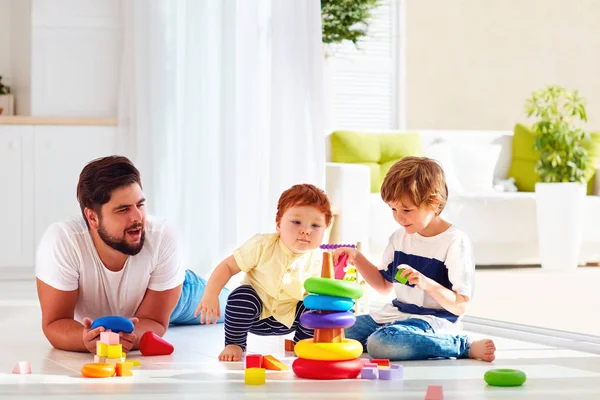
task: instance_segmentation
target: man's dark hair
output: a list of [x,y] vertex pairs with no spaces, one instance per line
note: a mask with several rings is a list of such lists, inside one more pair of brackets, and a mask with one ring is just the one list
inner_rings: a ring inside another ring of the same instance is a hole
[[93,160],[84,167],[80,175],[77,187],[77,197],[81,210],[87,225],[90,226],[84,212],[84,208],[90,208],[99,214],[101,206],[109,201],[113,190],[136,183],[141,186],[140,173],[130,160],[126,157],[114,155]]

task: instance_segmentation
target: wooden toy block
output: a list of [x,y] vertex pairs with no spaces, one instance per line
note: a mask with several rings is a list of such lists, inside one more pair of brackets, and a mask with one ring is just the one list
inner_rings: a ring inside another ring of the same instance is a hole
[[249,354],[245,356],[246,360],[246,368],[263,368],[263,356],[260,354]]
[[401,380],[403,377],[403,367],[400,365],[394,364],[387,368],[379,369],[379,379],[382,380]]
[[101,332],[100,337],[100,342],[104,343],[108,345],[115,345],[120,343],[120,339],[119,334],[118,334],[114,332]]
[[126,353],[124,352],[121,353],[121,358],[126,358]]
[[105,363],[113,365],[117,366],[115,365],[118,363],[126,362],[126,359],[121,357],[117,358],[109,358],[107,357],[105,361]]
[[126,361],[124,362],[118,362],[115,369],[116,371],[116,375],[119,376],[133,376],[133,374],[130,370],[131,366],[132,368],[134,363]]
[[263,368],[246,368],[244,374],[244,380],[245,384],[250,385],[264,385],[266,382],[266,370]]
[[284,344],[285,346],[285,351],[294,351],[294,348],[295,346],[292,340],[286,339],[285,340]]
[[378,377],[378,372],[379,372],[377,368],[367,367],[369,368],[362,368],[361,373],[361,379],[365,379],[376,380]]
[[107,357],[105,356],[100,356],[96,354],[94,357],[94,363],[107,363]]
[[270,355],[267,355],[263,356],[263,368],[270,370],[275,370],[282,371],[290,369],[288,368],[290,367],[278,360],[274,357]]
[[110,359],[120,359],[121,357],[122,351],[122,347],[121,343],[116,345],[108,345],[107,357]]
[[371,359],[370,362],[373,363],[377,364],[379,366],[385,366],[389,367],[390,365],[390,360],[388,359]]
[[31,374],[31,369],[30,362],[26,361],[19,361],[15,366],[12,372],[14,374]]
[[127,361],[132,363],[134,367],[137,367],[142,365],[141,361],[137,360],[129,360]]
[[104,357],[107,357],[108,355],[108,345],[99,341],[97,342],[96,355]]
[[169,343],[161,337],[150,331],[146,331],[142,336],[140,340],[140,352],[145,356],[169,355],[173,353],[174,349],[173,345]]
[[443,390],[442,386],[428,386],[425,398],[425,400],[443,400]]

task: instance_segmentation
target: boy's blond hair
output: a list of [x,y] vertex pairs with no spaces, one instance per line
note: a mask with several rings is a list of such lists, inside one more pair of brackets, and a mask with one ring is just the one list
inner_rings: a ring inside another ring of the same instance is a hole
[[388,203],[409,200],[416,206],[420,208],[424,206],[431,208],[439,215],[442,211],[447,203],[448,193],[444,172],[439,163],[435,160],[424,157],[416,157],[411,156],[403,158],[394,164],[387,173],[384,179],[381,189],[381,195],[384,202]]

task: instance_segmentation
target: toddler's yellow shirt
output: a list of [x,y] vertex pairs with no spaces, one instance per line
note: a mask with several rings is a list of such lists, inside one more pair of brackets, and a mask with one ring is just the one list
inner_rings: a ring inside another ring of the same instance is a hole
[[278,233],[273,234],[257,234],[232,253],[241,271],[247,273],[242,283],[251,285],[256,291],[262,302],[262,311],[260,320],[272,316],[278,321],[290,328],[294,321],[297,303],[303,300],[305,293],[303,282],[310,277],[320,276],[321,271],[323,250],[318,249],[302,254],[295,254],[284,245]]

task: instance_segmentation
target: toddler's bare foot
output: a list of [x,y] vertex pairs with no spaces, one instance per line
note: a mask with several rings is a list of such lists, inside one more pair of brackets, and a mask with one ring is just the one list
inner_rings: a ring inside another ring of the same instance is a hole
[[470,358],[477,359],[489,362],[493,361],[495,358],[495,345],[493,341],[489,339],[485,339],[481,340],[477,340],[472,342],[470,350]]
[[243,352],[241,347],[237,345],[227,345],[224,349],[219,355],[218,359],[221,361],[240,361]]

